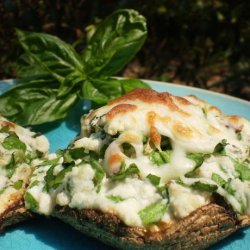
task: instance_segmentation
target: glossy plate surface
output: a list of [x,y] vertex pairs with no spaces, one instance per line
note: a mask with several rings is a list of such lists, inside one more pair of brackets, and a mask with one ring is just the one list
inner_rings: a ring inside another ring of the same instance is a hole
[[[43,217],[38,218],[9,228],[5,233],[0,235],[0,249],[19,250],[74,250],[101,249],[105,250],[110,248],[97,241],[97,240],[86,237],[69,226],[55,219],[50,219]],[[244,117],[250,120],[250,103],[246,101],[228,96],[194,88],[152,81],[146,81],[156,90],[162,92],[167,91],[172,94],[182,96],[192,94],[218,107],[224,112],[228,114],[236,114]],[[34,127],[33,130],[44,133],[48,137],[51,144],[51,152],[54,152],[55,150],[65,148],[72,139],[76,136],[80,129],[79,120],[82,114],[87,112],[89,106],[88,102],[78,103],[78,105],[65,121],[48,124]],[[212,247],[212,249],[219,250],[250,250],[250,228],[237,232],[228,238]],[[13,81],[0,81],[0,93],[4,91],[9,87],[14,84]]]

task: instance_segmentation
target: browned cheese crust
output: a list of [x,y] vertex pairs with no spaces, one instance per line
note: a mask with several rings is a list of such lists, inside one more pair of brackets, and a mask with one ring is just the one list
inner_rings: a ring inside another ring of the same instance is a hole
[[107,244],[120,249],[169,249],[204,249],[223,239],[239,229],[250,225],[250,216],[243,216],[240,218],[229,208],[215,203],[211,203],[200,208],[193,212],[188,216],[177,222],[172,224],[162,224],[158,225],[158,230],[154,227],[147,229],[136,227],[128,227],[118,218],[114,215],[105,213],[91,209],[79,210],[66,207],[57,207],[52,215],[71,225],[80,231],[90,236],[97,238],[106,244]]

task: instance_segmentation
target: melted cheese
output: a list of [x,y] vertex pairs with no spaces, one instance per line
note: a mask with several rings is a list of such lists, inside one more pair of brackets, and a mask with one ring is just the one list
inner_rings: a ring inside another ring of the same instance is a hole
[[[73,208],[84,209],[96,209],[115,214],[130,226],[145,226],[139,212],[161,198],[169,207],[162,216],[161,221],[169,224],[173,220],[185,217],[198,208],[211,202],[213,193],[194,189],[194,185],[198,182],[208,186],[217,187],[216,192],[232,205],[236,212],[250,214],[250,181],[241,179],[239,173],[236,169],[234,161],[243,162],[249,167],[250,123],[243,118],[224,115],[220,110],[193,96],[179,97],[164,93],[158,93],[152,90],[145,89],[143,90],[135,90],[92,112],[82,119],[81,138],[75,141],[71,148],[76,149],[83,148],[86,152],[98,154],[98,163],[104,172],[99,191],[97,191],[96,176],[96,171],[88,157],[75,160],[75,166],[67,173],[59,186],[49,191],[50,199],[43,197],[45,184],[44,177],[49,167],[43,168],[44,172],[35,171],[35,176],[31,178],[39,181],[38,187],[32,187],[29,191],[39,203],[37,212],[47,214],[51,212],[56,204],[63,206],[67,205]],[[112,181],[112,177],[118,175],[123,171],[128,170],[130,166],[136,166],[139,170],[137,174],[130,175],[120,181]],[[187,177],[186,174],[192,172],[197,166],[197,162],[188,155],[197,153],[205,158],[199,164],[194,177]],[[158,161],[161,154],[168,154],[167,159],[159,159],[163,162],[155,162],[151,152],[158,154]],[[214,152],[216,146],[224,141],[224,153]],[[215,174],[220,176],[230,187],[226,187],[214,179]],[[159,191],[159,187],[167,187],[169,195],[168,199]],[[150,183],[149,176],[161,179],[159,184]],[[168,138],[170,145],[164,149],[163,138]],[[62,169],[62,162],[54,169]],[[182,181],[182,185],[177,184],[177,180]],[[119,200],[115,201],[107,197],[112,197]]]
[[[32,172],[33,167],[32,160],[35,156],[37,150],[42,154],[46,154],[48,150],[49,146],[48,140],[43,136],[35,136],[35,133],[28,130],[8,121],[0,116],[0,129],[8,127],[9,131],[3,132],[5,131],[0,132],[0,216],[10,206],[19,199],[21,199],[24,193],[24,189],[29,182],[29,178]],[[23,152],[15,148],[15,144],[12,148],[6,148],[3,144],[5,140],[9,135],[14,133],[20,141],[25,144],[26,150]],[[13,154],[15,158],[16,156],[14,165],[11,163]],[[12,164],[9,168],[8,164]],[[29,158],[29,160],[25,159]]]

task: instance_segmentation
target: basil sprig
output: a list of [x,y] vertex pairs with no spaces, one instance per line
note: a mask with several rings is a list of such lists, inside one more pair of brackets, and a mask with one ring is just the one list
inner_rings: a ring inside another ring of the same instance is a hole
[[114,12],[101,23],[94,34],[89,40],[85,49],[78,54],[74,48],[57,37],[43,33],[25,32],[17,29],[17,37],[25,53],[22,58],[22,64],[17,68],[20,78],[16,85],[0,96],[0,113],[4,116],[21,125],[32,125],[50,122],[66,117],[69,111],[77,102],[81,98],[87,99],[99,105],[102,105],[115,98],[135,88],[146,88],[149,86],[140,80],[125,80],[112,78],[112,76],[120,71],[135,55],[144,44],[147,34],[146,19],[134,10],[127,9],[123,9]]

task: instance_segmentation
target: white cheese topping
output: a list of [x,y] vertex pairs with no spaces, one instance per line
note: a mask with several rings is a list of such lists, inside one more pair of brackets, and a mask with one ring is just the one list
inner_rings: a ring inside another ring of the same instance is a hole
[[35,158],[38,158],[47,153],[49,145],[48,140],[43,136],[38,136],[33,132],[27,129],[21,127],[7,120],[0,116],[0,214],[4,212],[10,206],[19,199],[21,199],[24,193],[24,189],[29,182],[29,178],[32,172],[34,166],[32,162]]
[[[243,118],[224,115],[220,110],[193,96],[181,97],[173,96],[167,93],[160,93],[150,90],[135,90],[101,108],[91,112],[88,116],[82,119],[81,137],[66,151],[65,156],[56,166],[52,164],[46,167],[39,167],[34,173],[32,180],[39,180],[36,188],[32,187],[28,190],[38,203],[37,212],[47,214],[51,212],[56,204],[79,209],[95,209],[114,214],[124,221],[128,226],[147,226],[161,221],[169,223],[174,219],[179,219],[189,215],[190,213],[212,201],[214,192],[223,197],[234,209],[237,213],[250,214],[250,168],[249,164],[250,140],[250,123]],[[49,176],[49,168],[53,168],[54,177]],[[160,214],[153,216],[155,207]],[[43,188],[50,184],[49,190]],[[46,194],[50,194],[50,198],[45,198]]]

